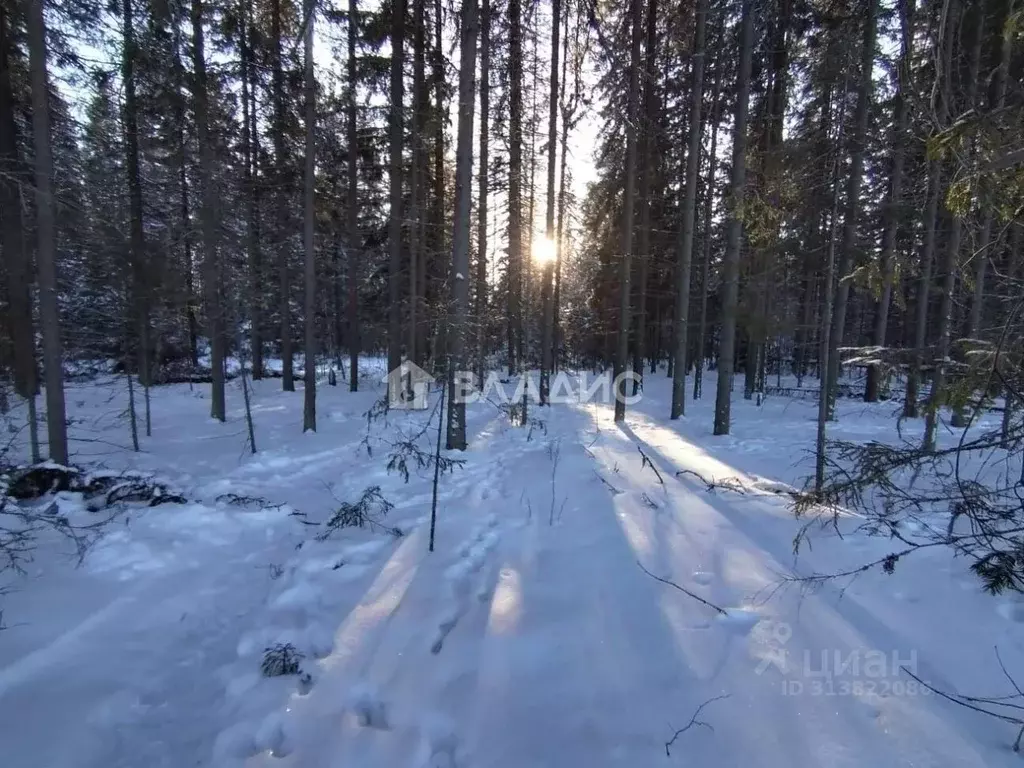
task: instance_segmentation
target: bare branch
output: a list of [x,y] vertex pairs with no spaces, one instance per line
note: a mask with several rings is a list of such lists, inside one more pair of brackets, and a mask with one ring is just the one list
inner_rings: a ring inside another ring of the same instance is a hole
[[703,721],[697,719],[703,709],[710,704],[716,701],[729,698],[730,694],[721,694],[705,701],[697,707],[686,726],[675,731],[671,738],[665,744],[666,755],[671,756],[671,748],[678,738],[694,726],[704,727],[713,732],[714,730],[711,725]]
[[700,597],[692,592],[672,581],[659,577],[655,575],[645,568],[641,562],[637,559],[637,563],[644,572],[652,578],[664,584],[671,586],[703,604],[715,610],[722,615],[728,616],[729,614],[722,608]]
[[651,460],[644,452],[640,446],[641,445],[636,445],[637,449],[642,457],[642,467],[650,467],[656,476],[660,484],[663,486],[665,485],[664,481],[660,473]]

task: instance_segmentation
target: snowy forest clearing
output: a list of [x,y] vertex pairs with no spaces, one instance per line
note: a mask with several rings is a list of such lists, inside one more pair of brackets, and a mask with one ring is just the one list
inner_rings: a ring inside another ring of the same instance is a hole
[[[153,434],[138,455],[127,449],[123,382],[67,388],[73,461],[154,472],[189,502],[130,509],[114,520],[77,569],[64,541],[42,540],[26,576],[8,580],[0,645],[0,712],[6,763],[21,768],[77,766],[485,766],[822,765],[1014,765],[1016,728],[942,700],[899,667],[942,690],[989,697],[1015,693],[1000,668],[1022,670],[1024,603],[982,595],[979,580],[945,548],[921,551],[887,575],[878,568],[812,591],[783,577],[855,568],[894,550],[888,539],[816,529],[796,559],[792,541],[801,526],[772,487],[799,483],[812,469],[815,404],[800,399],[768,398],[762,407],[737,397],[732,436],[710,441],[710,399],[693,402],[687,419],[664,425],[671,381],[649,375],[643,397],[619,428],[608,404],[556,405],[531,411],[532,429],[517,429],[489,402],[467,407],[469,442],[464,464],[440,478],[436,552],[427,549],[433,468],[411,469],[408,484],[385,468],[391,445],[417,433],[433,412],[394,412],[367,425],[366,414],[384,391],[321,387],[319,432],[300,434],[301,396],[258,381],[252,401],[260,453],[248,455],[239,386],[229,384],[227,425],[201,417],[200,392],[178,384],[153,390]],[[319,541],[323,520],[374,485],[394,506],[384,521],[405,535],[349,527]],[[841,400],[836,437],[896,440],[891,412],[899,405]],[[299,653],[299,675],[262,675],[265,649],[288,644]],[[747,492],[713,489],[687,471],[708,479],[738,478]],[[67,495],[60,509],[74,518],[92,515]],[[431,428],[417,439],[431,452],[437,434]]]

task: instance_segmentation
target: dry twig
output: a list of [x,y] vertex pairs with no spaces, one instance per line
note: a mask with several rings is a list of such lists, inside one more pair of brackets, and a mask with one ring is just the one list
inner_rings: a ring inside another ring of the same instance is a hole
[[723,694],[708,699],[698,706],[687,725],[682,728],[676,730],[670,740],[665,743],[666,756],[671,756],[670,748],[680,736],[694,726],[699,726],[704,727],[713,732],[714,730],[711,725],[703,721],[697,719],[702,710],[708,705],[718,700],[728,698],[730,694]]
[[659,577],[655,575],[645,568],[641,562],[637,560],[639,567],[648,575],[657,581],[673,587],[701,603],[715,610],[722,615],[728,616],[728,612],[716,605],[700,597],[692,592],[672,581]]

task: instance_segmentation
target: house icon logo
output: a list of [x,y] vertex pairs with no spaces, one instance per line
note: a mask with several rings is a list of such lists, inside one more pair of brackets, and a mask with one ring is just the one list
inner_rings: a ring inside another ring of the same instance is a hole
[[401,365],[389,372],[382,381],[387,384],[388,402],[390,408],[408,410],[425,410],[428,406],[428,396],[430,385],[436,380],[433,376],[409,360],[403,360]]

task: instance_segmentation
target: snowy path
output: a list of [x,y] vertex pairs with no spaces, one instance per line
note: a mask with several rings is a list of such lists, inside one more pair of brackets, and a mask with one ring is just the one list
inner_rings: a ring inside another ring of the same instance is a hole
[[[914,597],[887,597],[864,579],[845,593],[781,594],[754,602],[792,568],[793,520],[774,498],[714,495],[674,473],[687,468],[718,476],[736,474],[672,431],[635,414],[623,430],[613,425],[605,407],[582,407],[549,413],[549,434],[531,442],[506,442],[489,485],[467,495],[463,512],[445,521],[447,537],[436,555],[426,555],[421,532],[402,543],[358,608],[339,627],[333,653],[321,662],[320,679],[309,696],[294,695],[279,714],[283,749],[249,760],[255,766],[312,766],[516,768],[523,766],[644,766],[665,764],[665,744],[703,702],[720,695],[700,715],[712,728],[695,727],[678,737],[670,761],[695,765],[861,766],[865,765],[982,766],[1014,761],[1003,731],[976,717],[966,732],[962,713],[923,693],[897,668],[900,663],[935,681],[956,664],[957,640],[976,648],[977,639],[959,629],[992,620],[962,588],[941,598],[964,623],[944,628],[952,641],[925,660],[917,649],[934,646],[935,616],[928,620]],[[636,562],[727,609],[725,617],[642,573]],[[459,619],[436,655],[437,625],[456,608]],[[666,485],[643,463],[637,444],[652,459]],[[552,447],[559,455],[552,495]],[[991,738],[984,747],[976,740],[979,732]],[[854,558],[873,542],[859,542]],[[815,548],[828,553],[827,536]]]

